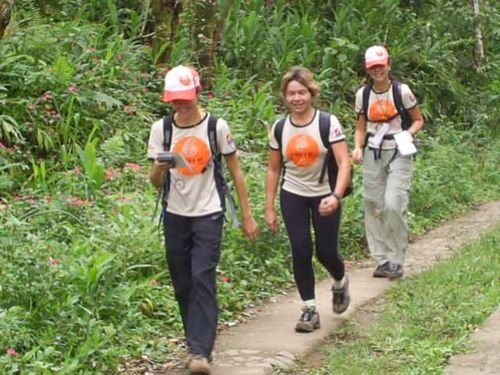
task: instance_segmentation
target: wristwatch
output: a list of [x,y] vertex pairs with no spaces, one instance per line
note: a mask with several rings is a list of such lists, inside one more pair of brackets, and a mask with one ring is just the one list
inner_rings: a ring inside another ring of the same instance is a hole
[[334,191],[331,195],[337,199],[340,204],[342,200],[342,199],[340,195],[335,192]]

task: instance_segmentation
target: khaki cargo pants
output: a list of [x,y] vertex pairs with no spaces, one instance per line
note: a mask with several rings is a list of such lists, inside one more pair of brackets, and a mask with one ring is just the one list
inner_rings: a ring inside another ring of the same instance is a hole
[[408,244],[407,210],[409,199],[409,192],[413,167],[412,156],[404,157],[398,154],[394,157],[394,150],[375,150],[379,158],[375,159],[375,151],[366,147],[364,155],[363,184],[364,190],[365,223],[367,240],[371,256],[380,265],[388,261],[394,262],[403,265]]

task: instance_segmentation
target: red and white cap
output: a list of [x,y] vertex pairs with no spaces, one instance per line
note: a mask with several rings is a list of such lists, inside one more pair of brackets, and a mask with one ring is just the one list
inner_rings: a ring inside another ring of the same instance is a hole
[[165,77],[165,85],[163,97],[163,102],[169,102],[175,100],[193,100],[197,94],[197,90],[200,86],[200,80],[198,72],[195,69],[181,65],[179,65],[168,71]]
[[375,45],[367,49],[365,53],[365,67],[368,69],[373,66],[378,65],[388,65],[389,54],[385,48],[379,45]]

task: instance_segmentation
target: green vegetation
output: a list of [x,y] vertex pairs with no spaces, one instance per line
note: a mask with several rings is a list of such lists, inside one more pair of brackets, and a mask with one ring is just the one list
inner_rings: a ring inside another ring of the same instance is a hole
[[483,237],[480,241],[464,248],[449,261],[441,263],[429,270],[393,286],[383,298],[377,322],[369,327],[359,326],[355,321],[351,321],[331,337],[330,344],[325,352],[325,365],[319,369],[295,369],[292,373],[317,375],[328,374],[378,375],[389,374],[442,374],[448,359],[453,355],[471,350],[468,340],[472,332],[497,308],[500,297],[497,276],[500,271],[500,259],[495,251],[500,240],[500,229],[496,229]]
[[[500,197],[498,111],[500,96],[498,27],[500,19],[494,1],[483,1],[482,31],[487,45],[485,62],[477,68],[472,60],[472,18],[468,3],[459,0],[434,2],[383,0],[374,6],[372,1],[191,1],[179,12],[174,35],[169,40],[149,40],[151,12],[138,1],[17,0],[9,27],[0,42],[0,273],[0,373],[39,374],[114,373],[119,365],[146,356],[158,363],[179,347],[180,324],[166,269],[161,235],[151,217],[156,196],[148,181],[148,165],[145,153],[150,124],[169,110],[159,101],[165,68],[181,63],[200,67],[204,89],[203,107],[228,120],[241,152],[253,208],[263,230],[261,238],[253,245],[227,226],[221,263],[219,288],[222,322],[234,321],[245,307],[258,304],[291,285],[291,268],[284,230],[276,237],[265,231],[262,214],[268,127],[284,110],[278,91],[280,77],[290,65],[303,64],[315,71],[322,88],[319,107],[336,113],[350,136],[355,122],[352,107],[354,92],[363,82],[362,53],[367,46],[384,41],[389,46],[396,74],[411,85],[420,102],[427,121],[425,133],[418,137],[421,153],[417,158],[410,210],[411,233],[420,233],[431,226],[478,203]],[[355,167],[355,193],[345,204],[341,242],[343,254],[350,259],[365,257],[361,196],[361,171]],[[204,20],[207,11],[214,16]]]

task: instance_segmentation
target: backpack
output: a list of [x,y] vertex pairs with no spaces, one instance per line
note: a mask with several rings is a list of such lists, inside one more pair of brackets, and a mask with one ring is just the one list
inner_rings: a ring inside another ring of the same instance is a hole
[[[401,125],[403,130],[406,130],[410,127],[412,122],[411,117],[408,111],[404,106],[402,101],[401,86],[401,82],[392,78],[392,91],[394,102],[397,112],[401,117],[402,121]],[[373,83],[365,85],[363,90],[362,97],[362,112],[368,120],[367,113],[368,113],[369,97],[370,93],[372,89]]]
[[[321,139],[324,146],[328,150],[323,164],[318,182],[322,185],[326,174],[328,171],[328,178],[332,193],[335,190],[338,168],[329,140],[330,129],[331,125],[331,117],[329,113],[320,111],[319,114],[319,127]],[[286,118],[282,118],[277,123],[274,129],[274,135],[279,145],[280,153],[282,149],[282,134]],[[352,181],[352,167],[351,170],[351,180],[342,197],[346,197],[351,194],[353,190]]]
[[[217,146],[217,134],[216,129],[218,118],[209,114],[207,130],[210,148],[214,165],[214,178],[217,190],[223,211],[226,212],[226,197],[229,202],[233,224],[235,227],[239,227],[239,223],[236,211],[236,206],[235,201],[227,185],[224,177],[222,161],[222,156]],[[173,119],[171,115],[170,115],[163,118],[163,151],[170,151],[172,136],[172,123]],[[165,198],[168,193],[170,185],[170,173],[168,170],[165,176],[165,180],[160,193],[162,202],[165,202]]]

